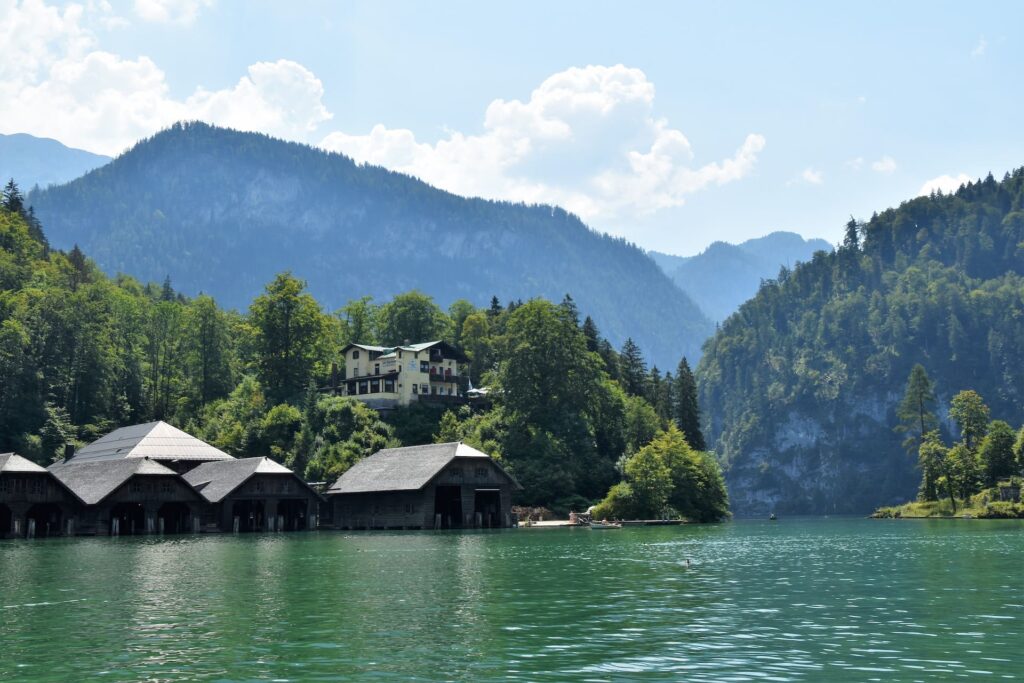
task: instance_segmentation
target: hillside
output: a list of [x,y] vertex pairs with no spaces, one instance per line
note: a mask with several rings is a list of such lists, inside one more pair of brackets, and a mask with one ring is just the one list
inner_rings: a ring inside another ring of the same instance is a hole
[[68,147],[55,140],[24,134],[0,135],[0,177],[4,182],[13,177],[26,190],[36,186],[45,187],[51,184],[66,183],[110,161],[108,157],[81,150]]
[[817,253],[812,260],[768,283],[724,323],[707,345],[697,373],[708,435],[726,466],[731,498],[737,512],[865,513],[878,506],[912,499],[920,476],[915,470],[916,458],[902,450],[895,412],[913,365],[920,362],[936,385],[940,418],[949,429],[948,400],[961,389],[973,388],[989,400],[993,417],[1019,423],[1024,402],[1024,245],[1024,168],[997,182],[992,177],[961,188],[955,195],[920,197],[871,218],[834,253]]
[[649,251],[650,256],[675,283],[694,300],[705,314],[715,321],[722,321],[738,309],[741,304],[756,294],[762,280],[776,277],[781,267],[793,267],[798,262],[808,261],[816,251],[832,251],[832,246],[823,239],[806,239],[795,233],[779,231],[737,244],[715,242],[697,256],[681,257]]
[[558,208],[461,198],[384,168],[357,165],[347,157],[263,136],[196,124],[178,125],[142,142],[110,164],[67,185],[32,193],[30,198],[55,247],[82,246],[108,273],[127,272],[145,281],[169,278],[187,294],[206,292],[232,308],[244,306],[278,272],[288,269],[308,281],[311,292],[330,309],[367,294],[379,300],[410,289],[422,289],[444,306],[461,297],[481,306],[495,294],[502,300],[540,296],[559,301],[568,292],[617,347],[632,335],[652,362],[671,368],[683,354],[696,358],[712,326],[695,305],[635,246],[588,229],[579,219]]

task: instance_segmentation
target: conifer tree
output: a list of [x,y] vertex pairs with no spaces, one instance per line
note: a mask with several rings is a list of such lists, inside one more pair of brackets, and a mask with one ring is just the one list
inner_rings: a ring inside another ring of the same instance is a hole
[[620,353],[619,360],[621,383],[628,394],[643,397],[647,396],[648,373],[645,361],[639,348],[631,338],[627,338]]
[[895,430],[908,434],[903,444],[909,453],[919,452],[926,434],[937,427],[937,419],[933,411],[936,401],[933,385],[922,364],[915,364],[909,376],[904,397],[897,409],[897,415],[901,422]]
[[582,330],[585,337],[588,351],[593,352],[598,352],[600,342],[600,338],[598,329],[592,318],[588,315],[583,321]]
[[675,397],[676,403],[676,411],[675,420],[690,446],[694,449],[700,451],[706,450],[706,444],[700,426],[700,417],[696,381],[685,356],[681,360],[677,369]]

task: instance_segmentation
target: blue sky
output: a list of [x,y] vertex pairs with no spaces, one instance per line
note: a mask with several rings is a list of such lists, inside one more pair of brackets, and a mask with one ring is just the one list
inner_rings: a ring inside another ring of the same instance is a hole
[[647,3],[576,2],[450,3],[225,2],[221,0],[96,0],[67,4],[0,1],[0,35],[5,64],[0,71],[0,132],[27,132],[109,154],[179,118],[198,118],[315,144],[411,173],[459,193],[564,204],[599,229],[627,237],[645,247],[682,254],[694,253],[716,239],[739,241],[781,228],[836,242],[849,215],[861,217],[962,177],[1001,173],[1024,163],[1021,129],[1024,5],[945,3]]

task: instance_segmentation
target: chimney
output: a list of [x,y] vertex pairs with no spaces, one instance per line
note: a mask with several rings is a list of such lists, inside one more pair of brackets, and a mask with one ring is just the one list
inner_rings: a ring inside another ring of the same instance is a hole
[[75,448],[73,444],[66,443],[64,447],[64,462],[70,461],[73,457],[75,452]]

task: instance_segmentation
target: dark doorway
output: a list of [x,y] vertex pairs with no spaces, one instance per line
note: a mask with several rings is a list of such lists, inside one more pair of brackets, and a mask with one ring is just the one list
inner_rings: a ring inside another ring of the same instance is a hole
[[43,538],[62,534],[62,523],[63,515],[60,507],[52,503],[42,503],[31,506],[26,515],[26,535],[32,519],[34,521],[36,538]]
[[482,528],[491,528],[502,527],[500,490],[494,489],[479,489],[475,491],[474,504],[474,510],[479,516],[479,523]]
[[13,532],[13,516],[10,509],[5,504],[0,504],[0,538],[6,537]]
[[462,502],[460,486],[437,486],[435,493],[435,526],[437,522],[437,516],[440,515],[440,528],[449,529],[462,527]]
[[157,530],[160,531],[160,523],[163,522],[163,527],[162,532],[166,534],[171,534],[190,533],[192,530],[192,518],[191,511],[186,504],[179,502],[167,502],[159,508],[157,516]]
[[308,529],[307,510],[307,501],[302,499],[286,499],[278,501],[277,513],[282,522],[281,531],[298,531]]
[[145,523],[145,513],[142,503],[123,502],[117,504],[112,508],[110,516],[110,534],[129,535],[142,534],[146,532]]
[[235,502],[232,507],[232,516],[238,520],[238,532],[256,532],[265,530],[265,517],[264,504],[262,500],[240,500]]

